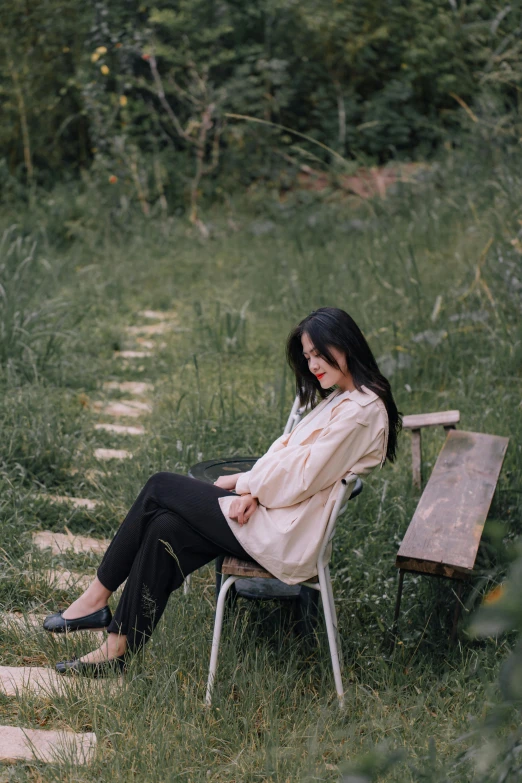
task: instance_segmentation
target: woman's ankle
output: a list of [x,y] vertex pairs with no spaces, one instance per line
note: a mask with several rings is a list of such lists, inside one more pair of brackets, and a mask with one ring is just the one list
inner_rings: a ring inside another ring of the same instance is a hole
[[84,592],[82,597],[85,596],[91,603],[104,606],[107,605],[108,600],[112,594],[112,591],[108,590],[100,581],[97,576],[94,579]]
[[107,637],[107,646],[110,658],[119,657],[124,655],[128,649],[127,636],[120,634],[109,633]]
[[105,607],[112,593],[104,587],[98,579],[96,578],[78,599],[71,604],[61,615],[66,619],[73,619],[91,614]]
[[105,642],[97,649],[79,658],[81,661],[87,663],[102,663],[103,661],[112,660],[123,656],[127,650],[127,637],[120,634],[115,634],[109,633]]

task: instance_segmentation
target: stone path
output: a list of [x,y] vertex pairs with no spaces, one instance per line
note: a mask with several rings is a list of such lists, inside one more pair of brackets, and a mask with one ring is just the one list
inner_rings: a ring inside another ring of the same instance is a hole
[[160,323],[140,326],[130,326],[125,329],[126,333],[132,336],[136,336],[147,337],[159,335],[164,335],[175,328],[173,325],[165,321]]
[[139,316],[149,319],[161,321],[170,320],[178,320],[178,315],[176,311],[164,311],[144,310],[139,312]]
[[111,390],[120,391],[124,393],[129,393],[141,396],[153,391],[154,388],[152,384],[144,382],[125,381],[125,382],[110,381],[108,382],[104,382],[103,387],[105,389],[111,391]]
[[136,341],[142,349],[150,350],[156,347],[165,347],[166,344],[164,343],[159,344],[159,346],[155,343],[142,337],[136,337]]
[[94,450],[94,457],[97,459],[102,461],[115,459],[116,460],[121,460],[131,458],[133,456],[131,452],[127,450],[123,449],[99,448]]
[[112,475],[109,472],[98,469],[93,469],[81,470],[77,468],[72,468],[67,471],[70,476],[73,476],[81,474],[83,477],[92,483],[96,483],[100,477],[104,477]]
[[127,417],[134,418],[139,417],[145,413],[149,413],[153,410],[150,404],[140,400],[122,400],[120,401],[106,403],[99,401],[93,402],[93,409],[107,416],[117,417]]
[[15,762],[21,760],[37,760],[50,763],[64,761],[78,765],[84,765],[89,763],[94,759],[96,748],[96,736],[93,732],[83,733],[76,733],[69,731],[60,731],[27,729],[11,726],[0,726],[0,760],[7,762]]
[[90,510],[95,509],[98,504],[97,500],[85,498],[78,498],[70,496],[62,496],[46,494],[40,494],[34,497],[45,499],[54,503],[64,504],[68,504],[76,508],[86,508]]
[[69,534],[57,533],[49,531],[38,531],[33,534],[33,542],[36,547],[42,550],[50,548],[53,554],[61,554],[67,551],[72,551],[76,553],[91,553],[103,555],[109,545],[110,541],[106,539],[99,539],[86,536]]
[[99,423],[94,425],[95,430],[111,432],[116,434],[131,435],[145,435],[145,429],[141,426],[133,426],[116,424],[106,423]]
[[51,568],[43,571],[42,575],[44,579],[52,588],[60,590],[69,590],[73,589],[84,590],[89,586],[95,574],[84,574],[63,569],[57,568]]
[[[37,696],[48,697],[53,694],[66,695],[71,692],[71,688],[86,688],[90,690],[96,687],[100,689],[107,688],[114,693],[124,680],[121,676],[99,679],[87,679],[73,675],[60,675],[52,667],[24,666],[19,667],[5,666],[0,666],[0,693],[8,697],[16,697],[26,691]],[[55,637],[65,639],[65,634]]]
[[[96,735],[92,733],[25,729],[13,726],[0,726],[0,761],[37,760],[49,762],[68,759],[76,764],[86,764],[93,759],[96,748]],[[9,697],[17,697],[27,689],[34,694],[47,696],[70,689],[71,681],[78,683],[82,678],[61,677],[51,668],[25,666],[15,667],[0,666],[0,692]],[[142,398],[153,391],[153,384],[139,381],[108,381],[103,384],[104,391],[115,391],[135,396],[127,399],[93,402],[93,409],[106,417],[135,419],[152,411],[151,404]],[[152,357],[155,348],[165,346],[149,339],[177,329],[177,314],[144,309],[140,314],[143,318],[157,323],[131,326],[124,331],[135,340],[139,349],[114,351],[114,359],[131,360]],[[39,549],[50,550],[54,556],[66,552],[103,554],[110,542],[105,539],[43,530],[33,533],[33,545]],[[58,568],[48,568],[40,576],[54,588],[63,590],[84,589],[92,580],[94,574],[77,573]],[[11,627],[30,632],[40,627],[44,616],[32,614],[4,613],[0,618],[0,627]],[[94,426],[95,430],[126,436],[144,436],[144,426],[119,423],[98,422]],[[51,502],[94,510],[98,503],[94,499],[55,495],[40,495]],[[94,448],[94,456],[98,461],[132,459],[133,453],[126,449]],[[113,687],[118,681],[107,682],[90,680],[82,682],[84,687]],[[83,474],[95,481],[107,474],[97,469],[89,469]],[[82,474],[80,468],[70,473]],[[104,630],[95,633],[104,635]]]
[[152,351],[143,351],[127,350],[122,351],[115,351],[113,355],[117,358],[129,359],[138,358],[143,358],[152,357],[153,355]]
[[3,627],[15,627],[18,629],[24,629],[37,628],[41,627],[45,615],[37,615],[30,613],[26,614],[12,613],[6,613],[0,614],[0,622]]

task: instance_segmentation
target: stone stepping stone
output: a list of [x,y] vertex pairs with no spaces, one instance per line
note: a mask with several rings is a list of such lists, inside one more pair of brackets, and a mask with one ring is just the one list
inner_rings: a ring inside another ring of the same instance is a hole
[[98,423],[93,428],[97,430],[111,432],[116,434],[131,435],[144,435],[145,431],[144,427],[140,426],[131,426],[115,424],[105,423]]
[[104,554],[110,542],[108,539],[102,539],[86,536],[60,533],[56,533],[51,531],[38,531],[33,534],[33,544],[39,549],[44,550],[50,548],[53,554],[58,555],[68,551],[72,551],[76,553],[85,553]]
[[18,667],[8,666],[0,666],[0,692],[9,697],[16,696],[25,689],[29,689],[32,693],[48,695],[56,690],[61,692],[63,684],[63,679],[54,669],[46,667],[40,667],[22,666]]
[[49,569],[42,572],[42,576],[49,584],[53,588],[63,590],[76,589],[85,590],[90,584],[96,574],[83,574],[61,569]]
[[148,337],[159,335],[163,335],[167,332],[177,330],[174,324],[167,321],[162,321],[162,322],[155,324],[132,326],[126,327],[124,331],[128,334],[133,336]]
[[150,351],[143,351],[127,350],[122,351],[115,351],[114,354],[115,358],[130,359],[139,358],[143,358],[152,357],[153,353]]
[[[152,341],[141,337],[137,337],[136,340],[140,347],[147,350],[151,350],[155,348],[157,344],[156,344]],[[165,347],[166,345],[165,343],[161,343],[161,347]]]
[[161,321],[166,320],[176,320],[178,317],[178,313],[174,311],[163,311],[147,310],[143,310],[138,313],[141,317],[153,320],[157,320]]
[[121,449],[98,448],[94,450],[94,457],[99,460],[109,460],[113,459],[122,460],[132,458],[133,454],[127,450]]
[[15,627],[18,629],[24,629],[37,628],[41,627],[45,616],[43,615],[37,615],[30,613],[26,614],[14,613],[6,613],[0,613],[0,622],[3,627]]
[[86,498],[79,498],[68,496],[64,496],[45,494],[34,495],[36,498],[48,500],[55,503],[68,504],[76,508],[85,508],[92,510],[98,505],[98,501]]
[[37,760],[42,762],[53,763],[67,761],[76,765],[87,765],[94,759],[96,748],[96,736],[93,732],[77,733],[69,731],[63,731],[35,729],[28,729],[12,726],[0,726],[0,759],[5,762],[14,762],[22,760],[31,761]]
[[140,396],[152,391],[154,388],[153,384],[144,382],[126,381],[122,382],[112,381],[103,383],[103,388],[107,390],[114,390],[122,392],[126,392]]
[[93,409],[96,411],[108,416],[119,417],[128,417],[135,418],[152,411],[152,406],[144,401],[134,400],[122,400],[106,403],[99,401],[93,402]]
[[89,481],[93,483],[97,483],[99,478],[104,477],[111,476],[110,472],[104,471],[97,469],[93,469],[81,470],[78,468],[71,468],[66,471],[70,476],[74,476],[80,474]]

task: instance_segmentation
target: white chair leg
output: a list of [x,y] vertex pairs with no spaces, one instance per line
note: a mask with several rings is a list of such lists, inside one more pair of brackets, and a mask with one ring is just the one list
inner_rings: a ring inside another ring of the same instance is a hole
[[326,573],[323,569],[319,569],[319,581],[324,614],[331,657],[335,684],[340,709],[344,709],[344,692],[340,667],[340,663],[339,654],[337,646],[337,634],[332,611],[333,600],[333,596],[330,598],[331,585],[328,584]]
[[186,595],[190,593],[191,587],[191,574],[189,574],[185,579],[183,585],[183,589],[184,595]]
[[217,667],[219,646],[222,628],[226,598],[228,591],[233,584],[240,578],[236,576],[230,576],[224,580],[222,577],[222,582],[217,602],[212,643],[209,671],[205,701],[206,706],[211,706],[213,688]]
[[329,566],[326,566],[325,571],[326,582],[328,590],[332,617],[335,629],[338,654],[341,670],[343,667],[342,645],[338,628],[338,623],[334,599],[333,591]]

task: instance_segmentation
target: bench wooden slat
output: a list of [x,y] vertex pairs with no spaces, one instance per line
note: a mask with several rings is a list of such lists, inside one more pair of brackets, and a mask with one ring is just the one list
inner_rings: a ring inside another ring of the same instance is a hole
[[396,567],[446,576],[472,573],[484,525],[492,500],[509,440],[504,437],[464,431],[450,430],[397,555]]
[[456,410],[444,411],[421,414],[404,415],[403,420],[403,429],[418,429],[426,427],[441,426],[453,426],[460,422],[460,411]]

